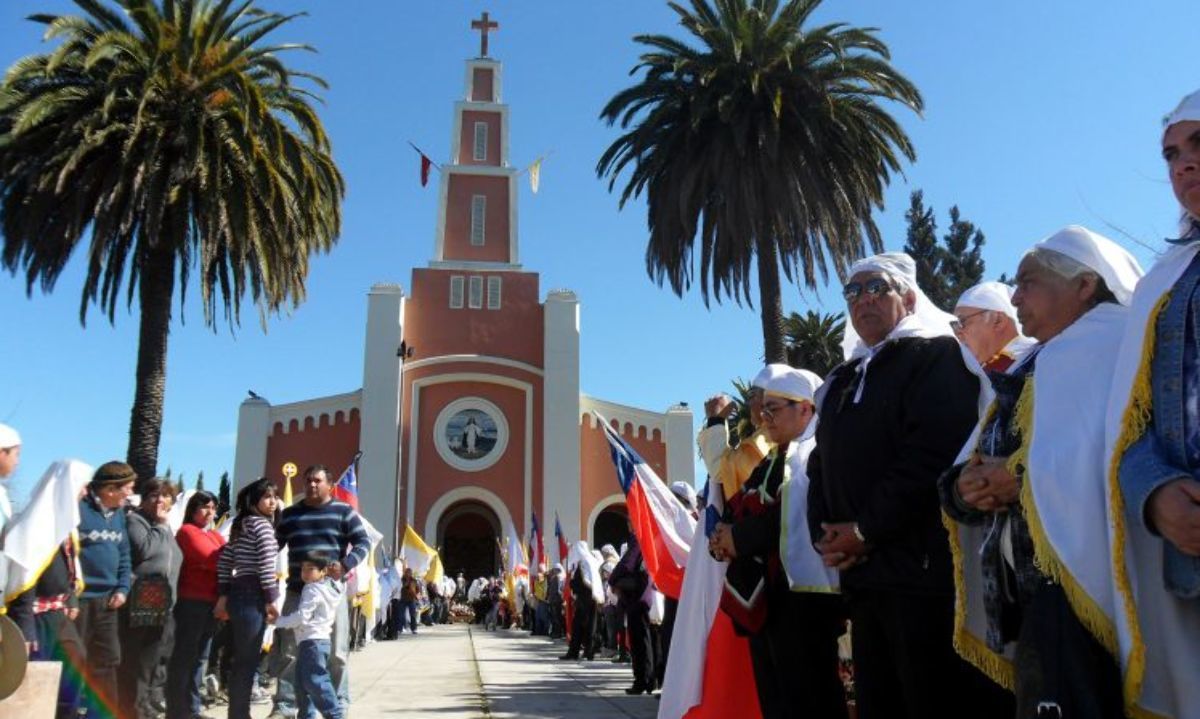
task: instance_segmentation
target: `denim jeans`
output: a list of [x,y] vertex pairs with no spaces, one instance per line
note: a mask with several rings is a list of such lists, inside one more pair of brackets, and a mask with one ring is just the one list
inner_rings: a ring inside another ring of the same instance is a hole
[[180,599],[174,609],[174,644],[168,666],[166,699],[167,707],[167,719],[189,719],[201,713],[200,687],[202,683],[215,627],[213,612],[214,603],[191,599]]
[[229,617],[232,660],[228,685],[229,704],[228,719],[250,719],[250,698],[261,651],[263,636],[266,624],[265,617],[266,604],[264,595],[234,593],[226,600]]
[[401,611],[400,627],[402,631],[406,623],[414,635],[417,631],[418,613],[416,601],[408,601],[402,600],[400,605]]
[[326,639],[311,639],[300,642],[297,647],[296,668],[296,685],[297,715],[298,719],[312,719],[314,706],[325,719],[342,719],[344,713],[341,704],[335,692],[327,666],[327,660],[330,650],[330,641]]
[[[272,649],[271,671],[278,679],[272,711],[287,717],[295,717],[297,713],[294,683],[296,679],[296,662],[298,649],[294,632],[290,630],[277,629]],[[327,664],[332,683],[342,707],[350,705],[348,660],[349,654],[349,607],[347,597],[343,594],[332,630],[332,641]],[[286,593],[284,604],[281,614],[286,615],[296,610],[299,605],[300,591],[289,588]]]

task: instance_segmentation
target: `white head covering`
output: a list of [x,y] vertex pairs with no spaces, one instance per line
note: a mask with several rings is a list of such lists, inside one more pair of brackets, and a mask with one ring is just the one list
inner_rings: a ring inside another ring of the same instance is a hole
[[1082,226],[1070,225],[1035,245],[1033,249],[1045,249],[1057,252],[1077,261],[1095,272],[1102,278],[1119,303],[1124,306],[1129,305],[1136,284],[1144,273],[1136,260],[1124,249],[1111,240]]
[[[926,337],[941,336],[954,336],[950,323],[955,320],[954,316],[937,308],[917,284],[915,261],[908,254],[900,252],[888,252],[868,257],[855,262],[848,271],[850,277],[863,272],[878,272],[886,275],[905,289],[913,291],[916,296],[916,303],[912,314],[902,320],[887,339],[916,336]],[[872,349],[863,342],[849,320],[846,324],[842,347],[846,360],[869,355]]]
[[786,370],[772,377],[765,390],[765,394],[784,398],[789,400],[814,402],[814,396],[823,383],[822,379],[814,373],[807,370],[788,367]]
[[751,382],[751,387],[766,391],[766,389],[772,377],[788,370],[791,369],[789,365],[778,363],[772,363],[767,365],[761,370],[757,374]]
[[0,423],[0,449],[6,449],[21,445],[22,441],[20,436],[16,429],[6,424]]
[[[1163,127],[1164,134],[1172,126],[1180,122],[1189,121],[1200,121],[1200,91],[1196,91],[1184,97],[1173,111],[1164,118]],[[1181,208],[1182,214],[1180,225],[1180,232],[1182,236],[1186,236],[1194,232],[1193,221],[1200,218],[1195,218],[1185,209]]]
[[997,281],[988,281],[976,285],[963,292],[957,301],[956,308],[967,307],[984,310],[1001,312],[1012,319],[1020,327],[1017,317],[1016,308],[1012,305],[1011,300],[1014,290],[1011,286]]
[[671,492],[677,497],[684,502],[688,509],[696,509],[696,491],[694,487],[687,482],[677,481],[670,485]]
[[618,556],[617,552],[615,548],[612,544],[604,544],[600,549],[600,555],[605,558],[617,558]]

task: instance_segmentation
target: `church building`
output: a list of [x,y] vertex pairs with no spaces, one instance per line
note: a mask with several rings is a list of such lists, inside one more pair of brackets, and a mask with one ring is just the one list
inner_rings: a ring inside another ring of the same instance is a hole
[[[487,32],[498,27],[486,14],[471,26],[481,31],[481,55],[466,62],[464,97],[454,105],[450,160],[441,167],[437,223],[429,265],[413,269],[408,292],[398,284],[376,283],[367,294],[361,387],[347,393],[275,405],[255,396],[240,405],[234,474],[238,488],[260,476],[281,479],[283,465],[328,465],[331,483],[360,451],[357,477],[360,511],[383,535],[388,552],[409,524],[431,545],[439,546],[447,572],[477,576],[497,570],[497,543],[514,532],[527,540],[535,514],[552,558],[556,516],[569,542],[580,538],[600,544],[625,537],[625,508],[604,435],[592,412],[605,416],[665,481],[694,482],[693,413],[683,404],[658,412],[615,403],[580,393],[580,300],[570,289],[549,289],[543,297],[538,274],[520,265],[518,221],[518,170],[509,163],[509,107],[503,103],[503,65],[487,55]],[[292,485],[300,497],[302,475]]]

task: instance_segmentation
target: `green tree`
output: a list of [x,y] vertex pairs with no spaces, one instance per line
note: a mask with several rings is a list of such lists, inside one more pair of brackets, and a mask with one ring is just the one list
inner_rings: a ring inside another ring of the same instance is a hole
[[217,517],[222,516],[228,513],[232,507],[231,500],[231,485],[228,471],[222,473],[220,480],[217,498]]
[[303,300],[310,253],[329,250],[338,238],[344,182],[332,158],[329,140],[310,102],[315,96],[296,79],[325,86],[319,78],[289,69],[279,58],[284,51],[312,48],[296,44],[264,44],[264,38],[295,17],[261,11],[252,0],[76,0],[82,15],[32,15],[59,44],[52,52],[23,58],[10,67],[0,89],[0,229],[4,237],[2,265],[11,272],[24,271],[27,290],[51,291],[79,244],[89,243],[79,317],[84,323],[89,306],[96,303],[111,323],[122,300],[139,311],[139,345],[127,459],[141,478],[155,475],[166,384],[167,346],[174,296],[178,289],[181,314],[189,279],[198,274],[205,324],[214,328],[220,314],[232,327],[239,322],[242,299],[249,292],[264,327],[268,317]]
[[922,191],[916,190],[910,196],[910,207],[905,215],[908,225],[904,250],[913,257],[916,264],[918,283],[934,304],[946,311],[951,311],[962,292],[983,280],[985,264],[981,254],[986,237],[974,224],[962,218],[958,206],[952,206],[949,212],[951,222],[948,231],[939,244],[934,208],[925,206]]
[[905,158],[915,158],[912,143],[889,110],[897,105],[919,112],[924,104],[916,87],[891,66],[888,48],[873,29],[834,24],[806,26],[822,0],[690,0],[690,8],[670,2],[691,42],[664,35],[639,35],[633,39],[646,48],[633,72],[641,79],[612,97],[600,117],[623,132],[601,156],[596,169],[613,190],[628,170],[619,205],[645,194],[648,207],[647,272],[660,285],[666,281],[678,296],[691,286],[697,256],[703,301],[726,296],[753,306],[751,287],[757,281],[766,361],[785,361],[780,273],[811,288],[828,279],[830,268],[841,278],[852,260],[883,245],[871,213],[882,206],[884,189]]
[[204,480],[204,474],[202,470],[198,474],[195,486],[196,491],[205,491]]
[[788,364],[794,367],[807,369],[824,378],[835,367],[843,361],[842,340],[844,335],[846,318],[844,314],[822,314],[809,310],[804,316],[793,311],[785,320],[784,333],[787,346]]

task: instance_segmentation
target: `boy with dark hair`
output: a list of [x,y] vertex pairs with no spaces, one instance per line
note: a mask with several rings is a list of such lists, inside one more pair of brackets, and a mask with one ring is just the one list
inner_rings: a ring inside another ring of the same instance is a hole
[[305,555],[301,562],[301,578],[304,583],[297,610],[276,620],[277,628],[294,629],[297,643],[296,671],[295,679],[298,719],[310,719],[314,705],[325,719],[343,719],[343,710],[333,686],[327,664],[330,651],[330,638],[338,604],[342,599],[342,586],[326,576],[330,564],[336,560],[328,553],[317,551]]

